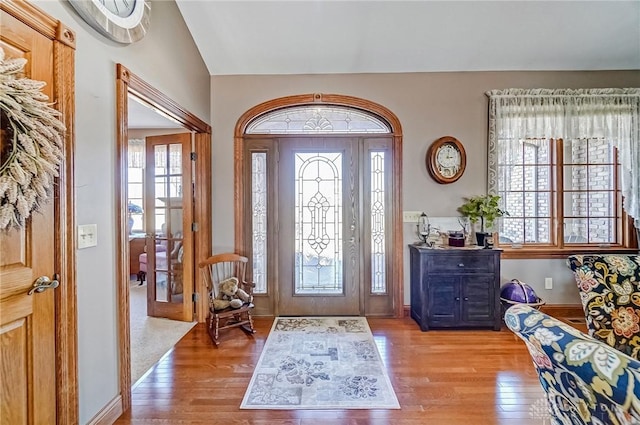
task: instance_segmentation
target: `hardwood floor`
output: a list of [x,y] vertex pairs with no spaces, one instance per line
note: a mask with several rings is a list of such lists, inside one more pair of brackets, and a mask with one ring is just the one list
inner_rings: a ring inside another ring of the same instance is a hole
[[424,424],[460,425],[496,424],[515,425],[544,424],[543,419],[532,417],[532,406],[544,396],[529,355],[523,343],[506,328],[499,332],[489,330],[467,331],[438,331],[421,332],[413,319],[369,319],[370,326],[401,406],[401,410],[240,410],[239,406],[272,324],[273,318],[256,318],[257,333],[252,339],[236,328],[222,334],[219,349],[213,345],[203,324],[198,324],[177,345],[133,390],[131,407],[115,424],[193,424],[298,425],[341,424],[357,425],[374,424],[413,425]]

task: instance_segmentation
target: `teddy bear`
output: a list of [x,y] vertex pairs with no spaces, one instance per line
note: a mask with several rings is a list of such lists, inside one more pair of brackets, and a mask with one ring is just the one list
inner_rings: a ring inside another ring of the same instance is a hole
[[245,303],[251,302],[251,296],[241,288],[239,288],[238,279],[234,276],[219,283],[218,288],[217,295],[211,300],[214,310],[222,310],[228,307],[239,308]]

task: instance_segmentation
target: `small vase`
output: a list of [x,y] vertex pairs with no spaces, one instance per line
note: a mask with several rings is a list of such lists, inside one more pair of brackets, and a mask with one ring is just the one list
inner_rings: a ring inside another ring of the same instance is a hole
[[134,222],[134,220],[130,214],[128,217],[128,233],[131,234],[132,234],[132,230]]
[[480,232],[476,232],[476,237],[477,245],[480,246],[485,246],[485,239],[487,236],[487,234],[485,233]]

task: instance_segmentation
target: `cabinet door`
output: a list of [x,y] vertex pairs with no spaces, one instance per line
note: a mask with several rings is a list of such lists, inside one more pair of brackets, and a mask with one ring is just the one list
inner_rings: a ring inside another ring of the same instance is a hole
[[494,302],[495,297],[494,278],[494,274],[479,274],[461,277],[461,293],[462,297],[461,320],[464,325],[489,325],[493,324],[495,307]]
[[458,277],[431,275],[426,278],[426,284],[428,289],[427,312],[428,321],[430,326],[456,326],[459,319],[460,295],[458,292]]

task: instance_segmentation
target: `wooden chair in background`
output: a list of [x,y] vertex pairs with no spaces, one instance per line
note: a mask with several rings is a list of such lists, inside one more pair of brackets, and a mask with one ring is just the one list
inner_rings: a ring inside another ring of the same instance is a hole
[[[219,338],[221,330],[238,327],[251,336],[255,331],[253,325],[252,312],[254,305],[252,301],[254,284],[246,281],[246,269],[248,261],[246,257],[231,253],[225,253],[212,256],[198,264],[200,269],[209,295],[209,306],[208,331],[213,342],[217,347],[220,343]],[[212,300],[217,298],[220,282],[235,276],[238,280],[238,286],[250,295],[250,300],[238,308],[229,307],[221,310],[214,309]]]

